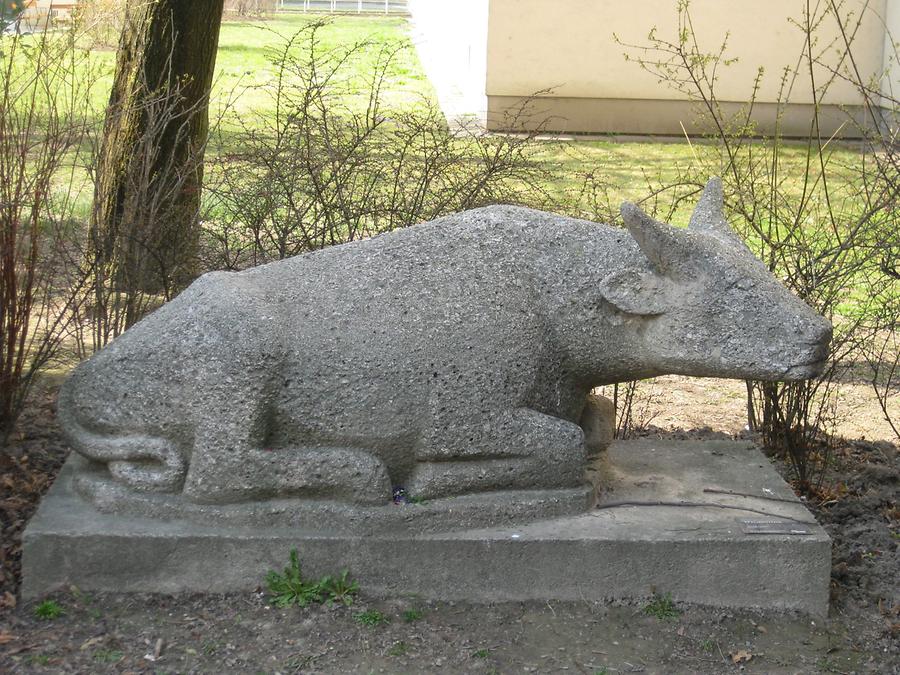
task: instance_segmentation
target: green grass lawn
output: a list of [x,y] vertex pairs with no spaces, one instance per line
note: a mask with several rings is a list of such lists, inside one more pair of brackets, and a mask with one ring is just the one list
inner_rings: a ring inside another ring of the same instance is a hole
[[[277,70],[272,62],[274,55],[290,38],[316,20],[326,19],[327,25],[319,31],[319,52],[348,48],[356,44],[367,44],[353,64],[357,84],[365,80],[373,68],[380,46],[396,46],[400,48],[390,67],[385,85],[388,101],[394,104],[412,102],[434,93],[423,71],[410,40],[407,22],[400,17],[361,17],[340,15],[329,17],[285,13],[268,20],[244,21],[224,21],[221,29],[211,106],[213,114],[229,103],[235,103],[233,113],[240,114],[249,111],[265,112],[270,102],[260,89],[274,80]],[[101,116],[109,97],[116,60],[115,50],[108,47],[91,49],[89,58],[78,64],[79,75],[84,81],[88,78],[96,81],[91,87],[91,102],[96,114]],[[27,46],[38,39],[37,35],[27,37],[22,41]],[[91,43],[89,35],[82,42]]]
[[[278,14],[272,19],[261,21],[227,21],[222,24],[212,100],[212,110],[219,110],[230,101],[233,105],[232,112],[239,115],[253,112],[265,114],[273,103],[263,89],[277,78],[277,69],[272,60],[289,39],[317,19],[304,14]],[[434,92],[425,75],[409,37],[408,24],[403,18],[336,15],[328,20],[328,24],[318,32],[320,51],[345,50],[357,44],[367,44],[352,61],[352,85],[363,86],[375,67],[380,47],[400,47],[393,60],[385,84],[386,102],[392,105],[414,104],[422,97],[434,97]]]
[[[223,21],[210,108],[211,121],[220,125],[220,140],[225,139],[228,144],[239,141],[240,126],[236,120],[259,122],[272,115],[272,99],[264,87],[272,84],[278,72],[272,60],[290,38],[314,21],[325,19],[329,23],[318,32],[320,52],[347,49],[356,44],[367,44],[352,62],[351,86],[361,86],[370,75],[381,46],[399,48],[388,70],[385,86],[385,102],[393,106],[415,106],[423,97],[434,99],[434,92],[426,77],[410,40],[407,22],[403,18],[336,15],[332,17],[285,13],[268,20],[246,21]],[[81,78],[94,80],[90,88],[90,105],[99,129],[112,85],[116,54],[114,49],[95,48],[78,67]],[[76,170],[61,177],[55,189],[60,193],[68,192],[70,183],[75,184],[75,217],[88,219],[93,194],[84,170]],[[208,153],[213,156],[219,151],[219,147],[211,142]]]
[[[645,141],[621,143],[608,140],[542,140],[533,157],[545,165],[544,180],[546,190],[561,209],[587,217],[600,217],[600,210],[589,207],[583,189],[585,176],[590,173],[605,186],[604,204],[615,209],[622,200],[644,200],[656,186],[673,182],[687,169],[716,164],[708,158],[717,150],[701,144]],[[261,125],[274,114],[270,90],[278,71],[272,59],[289,38],[322,17],[299,14],[279,14],[267,20],[223,22],[211,106],[211,118],[221,117],[219,138],[227,147],[240,142],[241,125]],[[319,32],[319,51],[343,50],[360,43],[369,44],[351,61],[348,78],[352,86],[364,86],[376,63],[380,46],[389,45],[400,47],[387,73],[384,89],[384,103],[394,109],[413,108],[423,100],[435,101],[435,92],[427,79],[410,40],[407,20],[395,17],[338,15],[327,19],[328,23]],[[114,50],[104,49],[91,52],[91,64],[101,76],[93,90],[92,100],[99,120],[109,95],[115,59]],[[782,148],[781,168],[799,195],[806,162],[806,150],[801,146]],[[838,149],[835,158],[838,165],[850,167],[844,178],[852,181],[853,167],[859,166],[859,156],[855,151]],[[676,207],[672,222],[684,225],[690,214],[691,204],[689,199]],[[91,190],[85,190],[79,198],[79,213],[88,214]],[[673,197],[667,192],[658,205],[663,212],[669,210],[665,202]],[[209,155],[214,156],[223,147],[210,144]]]

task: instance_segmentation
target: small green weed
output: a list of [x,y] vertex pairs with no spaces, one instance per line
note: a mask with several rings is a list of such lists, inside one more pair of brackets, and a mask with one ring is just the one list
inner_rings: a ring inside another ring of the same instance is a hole
[[817,663],[817,668],[818,672],[829,673],[841,673],[846,672],[839,666],[841,665],[826,656],[819,659]]
[[414,608],[406,609],[402,614],[402,618],[404,622],[408,623],[412,623],[417,621],[424,617],[423,612],[419,610]]
[[115,663],[119,661],[124,657],[124,653],[122,651],[113,649],[97,649],[92,655],[93,660],[102,663]]
[[282,665],[288,672],[301,672],[315,660],[318,656],[298,653],[286,659]]
[[609,671],[607,667],[602,667],[599,669],[594,671],[594,675],[609,675]]
[[293,548],[290,553],[290,562],[283,572],[269,571],[265,580],[275,606],[282,607],[293,605],[305,607],[313,603],[338,603],[346,605],[352,604],[353,598],[359,591],[358,582],[350,579],[348,571],[344,570],[340,576],[334,577],[327,575],[318,580],[307,580],[303,578],[297,550]]
[[282,574],[272,570],[267,573],[265,581],[272,596],[272,603],[279,607],[285,607],[296,604],[301,607],[305,607],[311,603],[323,601],[321,590],[318,583],[310,582],[303,579],[298,553],[296,549],[291,549],[290,554],[290,562]]
[[670,620],[676,618],[680,613],[675,606],[670,593],[663,595],[655,594],[653,600],[643,608],[643,612],[648,615],[653,616],[661,620]]
[[45,600],[36,606],[33,611],[36,618],[43,620],[53,620],[59,617],[65,613],[64,608],[55,601],[51,600]]
[[26,660],[29,664],[33,664],[45,666],[49,664],[51,659],[50,655],[40,654],[33,655],[29,655]]
[[93,600],[91,596],[85,593],[78,587],[74,585],[69,586],[69,591],[72,597],[76,602],[86,604],[91,604]]
[[479,658],[483,659],[489,657],[489,650],[483,648],[473,652],[472,657]]
[[352,604],[354,600],[354,596],[358,594],[359,588],[358,582],[349,578],[349,572],[344,569],[339,577],[324,576],[318,583],[327,603],[338,603],[348,606]]
[[386,623],[389,621],[388,617],[378,610],[372,609],[355,614],[354,619],[359,623],[366,626],[375,627]]
[[407,654],[409,649],[407,644],[402,641],[397,642],[388,649],[387,654],[389,656],[397,657],[398,656],[402,656]]
[[713,652],[715,646],[715,642],[711,639],[706,639],[701,642],[700,645],[701,648],[704,652],[709,653]]

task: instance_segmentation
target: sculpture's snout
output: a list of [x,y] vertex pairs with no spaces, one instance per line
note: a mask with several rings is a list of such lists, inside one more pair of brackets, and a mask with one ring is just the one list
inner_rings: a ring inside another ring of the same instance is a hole
[[796,381],[818,377],[824,372],[829,354],[829,349],[833,333],[832,323],[823,317],[816,315],[806,328],[797,331],[805,338],[803,348],[799,351],[798,356],[786,370],[782,378],[785,381]]

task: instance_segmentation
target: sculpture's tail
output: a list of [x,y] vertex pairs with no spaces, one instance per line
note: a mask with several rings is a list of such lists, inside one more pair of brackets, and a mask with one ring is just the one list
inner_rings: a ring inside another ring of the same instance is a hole
[[187,469],[185,459],[174,443],[162,438],[138,434],[112,435],[95,432],[85,428],[77,418],[74,404],[74,386],[69,379],[60,390],[57,408],[57,416],[65,437],[71,448],[93,461],[106,464],[113,477],[135,489],[144,491],[173,492],[181,489]]

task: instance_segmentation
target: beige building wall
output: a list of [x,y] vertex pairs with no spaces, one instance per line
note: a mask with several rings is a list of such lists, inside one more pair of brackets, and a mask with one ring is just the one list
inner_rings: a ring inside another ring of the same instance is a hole
[[77,0],[28,0],[24,5],[25,9],[22,15],[22,22],[20,29],[29,31],[42,30],[53,26],[55,21],[66,21],[70,19],[78,4]]
[[[679,32],[677,0],[490,0],[486,86],[489,126],[500,128],[500,115],[523,98],[540,92],[535,118],[550,116],[553,130],[575,132],[611,132],[629,134],[683,134],[682,126],[689,131],[700,131],[696,111],[685,95],[644,70],[632,59],[651,56],[623,45],[648,45],[648,32],[656,26],[656,37],[677,44]],[[692,0],[690,7],[693,31],[703,52],[717,52],[727,38],[727,56],[738,58],[736,63],[720,70],[715,93],[728,110],[737,112],[753,94],[753,84],[760,67],[764,72],[754,116],[763,134],[771,130],[779,99],[787,98],[791,104],[782,123],[788,135],[804,136],[810,133],[812,113],[812,85],[808,70],[801,68],[787,95],[780,93],[782,72],[795,70],[804,50],[805,34],[792,21],[802,21],[807,0]],[[900,22],[900,0],[847,0],[845,6],[858,14],[868,5],[854,39],[854,57],[865,75],[879,79],[886,65],[885,26]],[[831,134],[847,119],[838,106],[848,107],[865,119],[858,107],[863,99],[852,83],[837,78],[831,85],[823,101],[823,132]],[[829,79],[829,69],[839,68],[840,31],[835,21],[825,20],[816,34],[823,64],[814,70],[817,86]],[[896,85],[898,69],[894,67],[894,79],[885,79],[885,86]]]
[[897,101],[900,97],[900,65],[898,61],[900,57],[900,3],[896,0],[886,0],[886,32],[884,40],[884,58],[883,62],[884,74],[882,81],[882,93],[888,98]]

